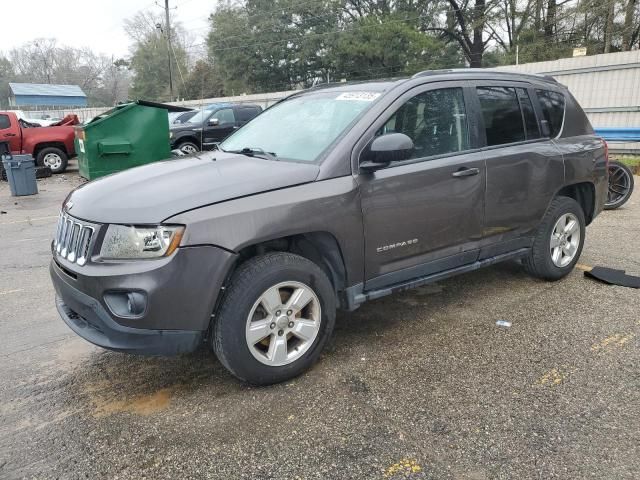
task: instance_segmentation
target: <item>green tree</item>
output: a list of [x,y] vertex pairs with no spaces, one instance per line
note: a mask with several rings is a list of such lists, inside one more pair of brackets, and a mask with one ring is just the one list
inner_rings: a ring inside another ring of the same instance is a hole
[[[179,25],[173,25],[169,33],[164,25],[164,17],[147,12],[140,12],[130,19],[125,21],[125,31],[133,41],[129,66],[133,73],[130,97],[158,101],[170,101],[169,74],[169,63],[173,74],[174,97],[178,91],[182,76],[187,73],[187,55],[182,40],[181,29]],[[167,34],[170,35],[172,47],[170,50],[167,40]]]
[[352,80],[411,75],[420,70],[461,66],[461,59],[455,50],[447,47],[442,40],[419,31],[415,25],[402,20],[407,17],[400,14],[384,15],[384,22],[369,14],[350,23],[343,33],[338,36],[331,42],[327,60],[334,70],[334,78]]
[[211,63],[199,59],[195,64],[193,68],[189,73],[180,89],[180,97],[186,99],[199,99],[220,97],[224,94],[223,83],[218,73]]
[[5,56],[0,56],[0,108],[6,108],[8,105],[8,98],[10,94],[9,89],[9,82],[13,81],[14,75],[13,67],[10,61]]

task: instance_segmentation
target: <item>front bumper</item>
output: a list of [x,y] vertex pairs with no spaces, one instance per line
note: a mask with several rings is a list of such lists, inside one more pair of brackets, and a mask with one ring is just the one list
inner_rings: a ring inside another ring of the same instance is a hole
[[[113,321],[103,307],[93,299],[74,289],[62,287],[56,296],[56,307],[63,321],[77,334],[91,343],[107,349],[123,352],[150,355],[172,355],[194,351],[202,342],[203,332],[195,331],[136,329],[122,326]],[[61,298],[62,294],[68,303]]]
[[[227,272],[236,255],[215,247],[202,246],[179,249],[172,257],[156,262],[131,262],[124,264],[90,264],[80,267],[56,256],[50,266],[50,273],[56,292],[56,306],[63,320],[73,331],[91,343],[109,349],[141,354],[164,355],[183,353],[192,351],[200,345],[207,330],[217,297]],[[121,317],[115,314],[104,299],[105,292],[129,291],[144,292],[147,298],[147,304],[143,314],[136,317]]]

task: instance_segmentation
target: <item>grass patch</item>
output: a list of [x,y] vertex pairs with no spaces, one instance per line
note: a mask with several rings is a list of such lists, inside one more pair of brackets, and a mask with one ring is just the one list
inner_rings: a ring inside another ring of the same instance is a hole
[[611,160],[619,161],[623,163],[629,167],[632,171],[636,175],[640,174],[640,156],[636,155],[621,155],[611,154],[610,157]]

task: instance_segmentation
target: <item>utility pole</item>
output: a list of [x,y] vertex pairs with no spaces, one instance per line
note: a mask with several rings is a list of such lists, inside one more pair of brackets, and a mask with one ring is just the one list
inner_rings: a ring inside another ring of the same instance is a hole
[[165,27],[166,31],[167,47],[168,59],[169,77],[169,81],[170,93],[171,101],[173,101],[173,84],[172,77],[171,54],[171,32],[169,10],[169,0],[165,0],[165,14],[166,20]]

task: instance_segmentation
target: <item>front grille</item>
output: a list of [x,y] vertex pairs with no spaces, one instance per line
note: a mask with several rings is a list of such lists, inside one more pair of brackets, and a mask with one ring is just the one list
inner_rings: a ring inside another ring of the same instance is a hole
[[57,255],[81,266],[85,264],[90,254],[96,226],[82,222],[64,213],[61,213],[58,223],[54,241],[54,249]]

